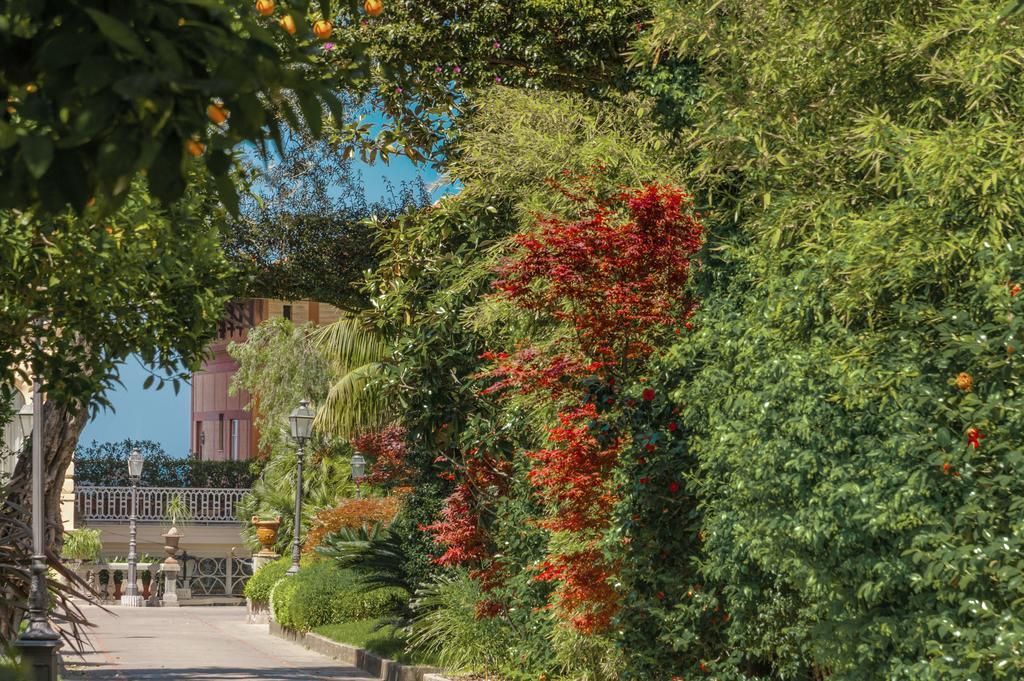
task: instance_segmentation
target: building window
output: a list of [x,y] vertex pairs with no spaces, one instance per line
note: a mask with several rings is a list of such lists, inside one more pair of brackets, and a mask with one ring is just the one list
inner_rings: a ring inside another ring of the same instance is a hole
[[231,460],[237,461],[239,457],[239,419],[231,419],[231,431],[230,456]]
[[203,431],[203,425],[202,421],[197,420],[195,424],[195,433],[196,441],[195,446],[198,458],[202,459],[205,440],[205,435]]
[[219,414],[218,433],[218,452],[224,452],[225,430],[224,413]]
[[292,305],[286,303],[283,307],[283,317],[288,320],[292,320]]

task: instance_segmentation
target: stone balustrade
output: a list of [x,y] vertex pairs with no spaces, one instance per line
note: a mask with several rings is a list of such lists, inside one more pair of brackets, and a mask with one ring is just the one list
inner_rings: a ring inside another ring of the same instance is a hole
[[[247,489],[221,488],[138,487],[137,517],[139,522],[166,522],[166,509],[174,498],[179,497],[191,514],[189,521],[193,523],[212,524],[238,523],[235,508]],[[83,524],[91,522],[127,521],[131,514],[132,487],[128,486],[82,486],[75,490],[76,519]]]
[[[75,568],[75,572],[95,593],[99,594],[101,601],[105,603],[114,603],[119,599],[114,595],[124,593],[125,585],[121,580],[120,590],[116,589],[118,580],[115,575],[119,574],[122,580],[126,580],[128,572],[128,562],[86,562]],[[163,591],[158,586],[162,577],[163,563],[153,562],[138,562],[136,574],[138,593],[144,595],[146,591],[143,581],[143,572],[148,572],[151,576],[149,587],[149,596],[145,598],[149,604],[158,605],[158,594]],[[107,574],[107,582],[101,582],[101,574],[105,570]]]

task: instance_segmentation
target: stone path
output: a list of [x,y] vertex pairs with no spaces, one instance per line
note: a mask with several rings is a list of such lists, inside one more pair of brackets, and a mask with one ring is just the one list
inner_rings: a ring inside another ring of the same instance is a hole
[[64,655],[68,673],[64,678],[70,681],[165,681],[224,680],[298,681],[329,679],[372,679],[357,668],[339,666],[335,661],[268,634],[266,625],[245,624],[245,608],[230,606],[213,607],[145,608],[112,608],[107,613],[95,607],[84,608],[87,618],[96,625],[89,634],[93,648],[81,657],[71,653]]

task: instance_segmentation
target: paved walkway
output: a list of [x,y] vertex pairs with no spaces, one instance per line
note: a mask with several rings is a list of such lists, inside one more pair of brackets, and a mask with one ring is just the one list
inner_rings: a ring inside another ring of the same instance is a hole
[[368,675],[354,668],[340,666],[335,661],[268,634],[266,625],[245,624],[245,608],[233,606],[212,607],[146,608],[111,608],[109,614],[95,607],[84,608],[87,618],[96,625],[89,634],[94,649],[81,657],[68,653],[64,658],[69,672],[65,679],[77,681],[162,681],[225,680],[298,681],[332,679],[371,679]]

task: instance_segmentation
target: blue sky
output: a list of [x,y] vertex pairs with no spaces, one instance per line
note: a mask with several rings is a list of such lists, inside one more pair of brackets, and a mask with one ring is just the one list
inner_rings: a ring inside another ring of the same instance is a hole
[[[121,379],[125,386],[109,394],[114,409],[101,412],[86,427],[80,439],[81,445],[88,445],[94,440],[100,442],[121,440],[127,438],[152,440],[160,443],[168,454],[174,456],[186,456],[188,452],[191,396],[189,387],[184,387],[176,397],[169,386],[158,392],[154,389],[144,390],[142,386],[148,374],[134,359],[122,366]],[[384,179],[388,180],[397,187],[403,181],[413,180],[419,174],[431,188],[439,178],[430,168],[417,166],[404,157],[395,157],[389,165],[379,164],[372,166],[360,163],[356,164],[362,174],[368,200],[375,201],[385,194]],[[444,193],[443,189],[434,192],[435,196]]]

